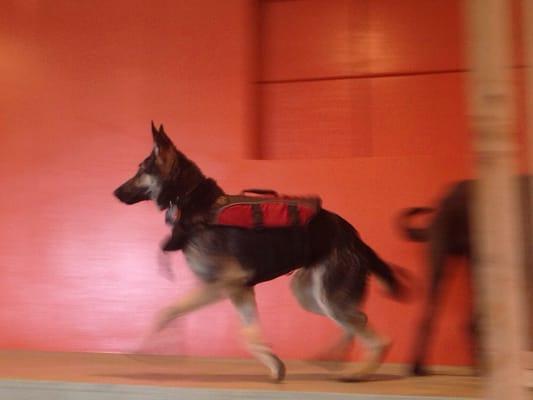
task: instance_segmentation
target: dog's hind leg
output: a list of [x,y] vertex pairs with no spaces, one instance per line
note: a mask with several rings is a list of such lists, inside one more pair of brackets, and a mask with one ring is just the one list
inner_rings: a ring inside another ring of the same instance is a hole
[[321,303],[328,316],[341,326],[344,332],[344,336],[339,345],[346,345],[346,351],[350,349],[353,343],[355,337],[360,340],[365,348],[365,355],[359,368],[355,371],[344,374],[339,378],[343,381],[354,381],[363,379],[366,376],[376,371],[381,364],[389,348],[391,343],[390,339],[378,335],[374,330],[369,327],[366,314],[358,310],[356,302],[352,303],[339,302],[336,295],[325,289],[321,295]]
[[[345,381],[357,381],[363,379],[370,374],[376,371],[381,364],[390,346],[391,342],[388,338],[383,337],[379,335],[372,329],[368,325],[365,318],[360,318],[353,320],[344,322],[345,329],[349,330],[353,329],[354,333],[361,341],[366,349],[366,353],[360,367],[355,371],[345,374],[340,377],[340,380]],[[366,315],[361,312],[362,317]]]
[[[313,269],[306,269],[302,268],[295,273],[291,281],[291,289],[295,297],[301,306],[305,310],[319,315],[328,316],[325,311],[323,305],[316,299],[316,290],[313,277]],[[342,337],[332,345],[328,349],[313,357],[314,361],[344,361],[353,346],[354,334],[344,329]],[[334,364],[319,364],[327,369],[339,369],[339,363]]]
[[446,235],[439,230],[435,229],[428,246],[428,262],[430,269],[430,282],[420,324],[419,324],[415,341],[413,355],[413,360],[410,369],[410,374],[421,376],[429,374],[424,367],[424,363],[434,323],[434,319],[438,318],[438,303],[442,294],[442,285],[445,273],[447,252],[446,241]]
[[315,293],[313,275],[313,268],[301,268],[295,272],[291,281],[291,289],[299,304],[306,310],[313,313],[321,315],[326,315],[323,309],[315,297]]
[[302,270],[293,278],[292,289],[301,305],[306,309],[312,312],[327,316],[337,323],[343,330],[344,334],[340,341],[333,348],[335,352],[343,352],[346,356],[356,336],[362,341],[367,350],[366,356],[359,370],[342,376],[341,379],[349,381],[358,380],[376,370],[379,366],[390,344],[390,340],[380,337],[367,324],[367,318],[365,314],[357,310],[357,305],[364,288],[365,276],[359,276],[359,271],[350,270],[349,278],[353,278],[355,282],[346,281],[347,275],[336,269],[337,265],[322,265],[306,270]]
[[229,290],[229,298],[238,311],[243,327],[243,333],[249,349],[250,353],[262,363],[270,370],[271,376],[274,380],[278,382],[283,380],[285,376],[285,367],[283,363],[264,342],[261,336],[259,325],[254,289],[250,287],[237,287]]

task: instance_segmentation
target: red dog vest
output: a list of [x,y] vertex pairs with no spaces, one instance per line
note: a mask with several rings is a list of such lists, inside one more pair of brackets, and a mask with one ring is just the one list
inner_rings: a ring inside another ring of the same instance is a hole
[[[296,197],[280,196],[276,192],[268,190],[245,190],[239,195],[225,195],[220,197],[213,208],[213,212],[210,224],[216,225],[233,226],[245,228],[275,228],[295,226],[306,226],[312,218],[321,208],[321,199],[318,197]],[[246,195],[248,193],[254,196]]]

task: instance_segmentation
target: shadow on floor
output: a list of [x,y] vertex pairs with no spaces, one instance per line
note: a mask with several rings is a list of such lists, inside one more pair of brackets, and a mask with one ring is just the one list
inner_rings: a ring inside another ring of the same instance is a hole
[[[92,375],[98,377],[115,378],[142,381],[152,381],[157,382],[174,381],[222,383],[234,382],[245,382],[266,383],[270,382],[267,374],[213,374],[177,373],[145,372],[147,373],[102,374]],[[287,373],[287,381],[336,381],[337,376],[335,374],[313,373]],[[403,376],[396,375],[374,374],[359,382],[374,382],[398,380],[403,379]]]

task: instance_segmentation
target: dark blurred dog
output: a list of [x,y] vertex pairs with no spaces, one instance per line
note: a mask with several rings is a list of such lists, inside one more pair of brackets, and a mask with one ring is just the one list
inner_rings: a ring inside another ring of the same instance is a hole
[[356,379],[375,370],[379,365],[389,342],[368,327],[366,314],[357,309],[364,295],[369,275],[374,273],[388,288],[392,296],[399,297],[402,291],[401,286],[390,267],[361,239],[357,231],[346,221],[334,213],[321,209],[306,226],[259,229],[247,229],[209,224],[208,217],[215,203],[224,193],[214,180],[206,177],[195,164],[177,149],[161,127],[157,129],[152,125],[154,145],[151,153],[139,166],[137,173],[114,192],[118,199],[129,205],[145,200],[153,200],[162,211],[177,204],[180,216],[174,226],[173,234],[163,247],[168,250],[183,250],[189,266],[201,281],[201,286],[162,312],[157,322],[160,330],[177,317],[224,298],[229,298],[240,314],[251,353],[270,369],[272,377],[276,380],[283,379],[285,372],[283,363],[262,340],[260,336],[254,291],[254,285],[277,277],[297,269],[292,278],[291,287],[298,301],[306,310],[329,317],[344,329],[343,345],[351,342],[356,334],[368,349],[368,356],[360,370],[344,377],[349,380]]
[[[467,257],[470,266],[473,261],[471,247],[470,212],[469,207],[471,200],[474,180],[458,182],[442,198],[435,209],[423,207],[406,209],[400,215],[399,224],[402,232],[409,240],[428,243],[427,260],[430,271],[430,280],[429,289],[421,322],[418,328],[411,368],[411,373],[415,375],[425,375],[424,361],[433,324],[433,319],[437,317],[438,303],[442,289],[442,282],[447,270],[447,258],[451,256],[458,256]],[[482,367],[478,318],[478,311],[474,310],[469,327],[475,356],[478,366]],[[524,224],[525,249],[526,271],[533,270],[530,239],[527,239],[531,223],[529,219],[529,212],[525,212],[523,220]],[[528,210],[529,204],[529,195],[528,184],[533,182],[532,177],[520,176],[520,183],[521,201],[524,210]],[[414,216],[433,213],[433,218],[427,227],[422,228],[413,226],[410,221]],[[476,278],[471,275],[471,283]]]

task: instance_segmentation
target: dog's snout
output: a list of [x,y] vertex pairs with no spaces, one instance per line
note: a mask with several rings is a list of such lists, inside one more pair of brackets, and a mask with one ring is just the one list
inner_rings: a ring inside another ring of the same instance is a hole
[[121,189],[120,187],[118,188],[113,191],[113,195],[119,199],[120,199],[121,194],[120,193]]
[[123,195],[122,197],[121,187],[119,187],[113,191],[113,195],[119,200],[122,200]]
[[114,196],[120,201],[124,203],[130,205],[142,201],[150,199],[147,194],[145,189],[135,186],[133,182],[130,180],[119,187],[113,192]]
[[113,191],[113,195],[120,201],[127,204],[130,204],[130,200],[128,194],[123,185]]

